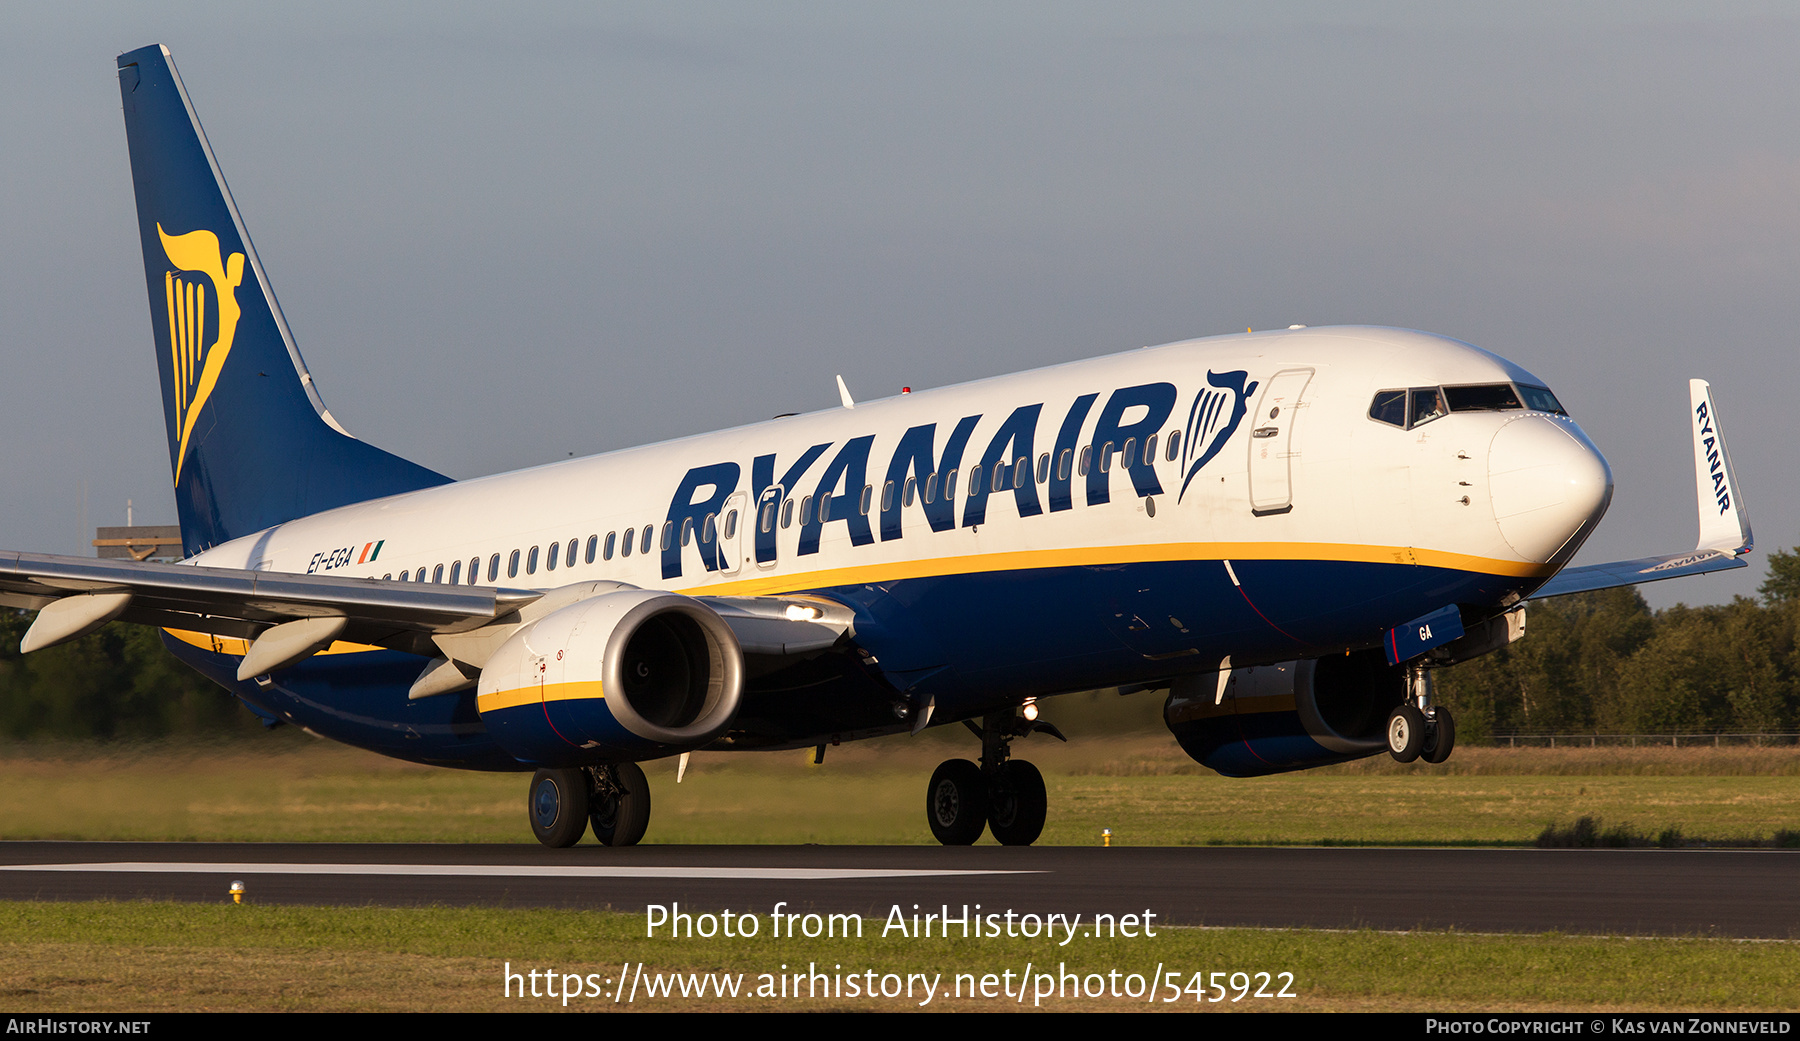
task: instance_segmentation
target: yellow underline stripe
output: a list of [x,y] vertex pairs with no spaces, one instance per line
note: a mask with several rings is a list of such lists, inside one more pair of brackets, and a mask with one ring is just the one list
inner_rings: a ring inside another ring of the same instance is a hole
[[[249,641],[239,638],[216,636],[208,634],[183,630],[164,628],[165,632],[183,642],[211,652],[240,657],[245,656],[248,652]],[[316,653],[325,655],[379,651],[385,649],[378,646],[335,640],[328,648]]]
[[1510,561],[1430,549],[1355,544],[1246,542],[1242,543],[1174,543],[1150,545],[1015,551],[883,563],[799,573],[779,574],[687,588],[678,592],[696,595],[754,595],[945,576],[1035,569],[1181,561],[1240,560],[1318,561],[1417,565],[1511,577],[1543,577],[1554,573],[1555,566],[1524,561]]
[[488,712],[541,702],[594,699],[604,699],[603,684],[599,681],[574,681],[546,684],[480,694],[478,698],[478,712]]
[[[1514,578],[1547,577],[1555,572],[1555,565],[1498,559],[1431,549],[1355,544],[1283,542],[1233,542],[1229,543],[1185,543],[1011,551],[880,563],[814,571],[778,573],[675,590],[690,595],[768,595],[804,590],[994,572],[1143,563],[1248,560],[1369,563],[1425,566]],[[175,629],[164,630],[181,641],[209,651],[240,657],[247,653],[249,641]],[[538,700],[537,687],[488,695],[495,698],[515,698],[496,708]],[[320,654],[364,653],[383,649],[377,646],[339,641]],[[594,681],[595,692],[546,695],[547,700],[601,696]],[[546,689],[585,685],[579,684],[548,684]]]

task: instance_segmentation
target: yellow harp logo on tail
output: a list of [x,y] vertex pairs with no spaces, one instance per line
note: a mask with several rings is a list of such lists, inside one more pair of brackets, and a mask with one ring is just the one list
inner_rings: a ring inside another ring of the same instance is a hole
[[[224,257],[216,234],[204,229],[180,235],[168,235],[159,223],[157,229],[164,250],[174,269],[164,274],[173,378],[176,422],[179,435],[174,481],[179,484],[189,441],[198,416],[213,390],[231,348],[241,311],[235,296],[243,278],[245,255],[236,251]],[[207,343],[207,309],[209,291],[217,314],[211,344]]]

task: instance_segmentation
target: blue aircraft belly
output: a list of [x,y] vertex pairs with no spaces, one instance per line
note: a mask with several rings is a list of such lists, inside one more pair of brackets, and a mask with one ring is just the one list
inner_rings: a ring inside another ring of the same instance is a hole
[[[874,659],[807,673],[802,684],[781,673],[750,685],[738,723],[763,747],[831,734],[903,729],[891,710],[896,701],[936,700],[935,723],[973,717],[1025,698],[1164,679],[1212,669],[1228,654],[1239,665],[1312,657],[1378,644],[1386,628],[1448,603],[1491,604],[1534,580],[1422,566],[1363,562],[1253,560],[1232,562],[1236,583],[1220,561],[1176,561],[979,573],[810,590],[856,609],[856,643]],[[425,659],[393,650],[319,655],[276,674],[269,688],[234,678],[238,660],[165,637],[173,652],[270,718],[288,721],[330,738],[405,760],[471,769],[528,769],[493,743],[476,710],[473,690],[410,701],[407,694]]]

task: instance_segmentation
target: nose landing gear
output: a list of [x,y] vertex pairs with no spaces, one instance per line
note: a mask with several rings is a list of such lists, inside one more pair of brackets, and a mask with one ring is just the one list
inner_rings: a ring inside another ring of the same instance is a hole
[[1455,728],[1453,718],[1448,707],[1432,703],[1434,687],[1429,669],[1416,664],[1409,668],[1408,699],[1392,710],[1386,723],[1386,737],[1389,754],[1398,762],[1406,763],[1421,759],[1428,763],[1439,764],[1447,760],[1455,745]]
[[927,788],[927,819],[934,836],[944,845],[970,845],[987,829],[1004,845],[1030,845],[1040,836],[1047,817],[1047,791],[1040,771],[1028,761],[1010,759],[1011,740],[1041,731],[1066,742],[1066,738],[1050,723],[1030,719],[1016,710],[988,715],[979,727],[971,721],[964,722],[983,742],[981,765],[965,760],[948,760],[936,768]]

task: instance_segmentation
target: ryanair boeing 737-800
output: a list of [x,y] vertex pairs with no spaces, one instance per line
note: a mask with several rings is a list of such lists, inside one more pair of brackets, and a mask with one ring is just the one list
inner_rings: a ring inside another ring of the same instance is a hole
[[1691,552],[1573,570],[1564,567],[1605,512],[1613,487],[1606,462],[1542,379],[1458,340],[1391,328],[1301,328],[1194,340],[871,401],[680,440],[460,483],[350,437],[325,408],[283,318],[167,49],[150,45],[117,60],[185,562],[167,565],[26,554],[0,556],[0,603],[39,611],[23,650],[76,638],[115,618],[162,627],[170,648],[265,718],[406,760],[467,769],[532,772],[528,817],[544,844],[636,843],[650,819],[642,762],[697,750],[802,748],[963,722],[980,738],[980,759],[944,762],[927,785],[928,824],[943,843],[1035,841],[1047,802],[1039,771],[1010,754],[1014,740],[1056,728],[1038,717],[1047,697],[1093,688],[1169,689],[1165,721],[1195,760],[1234,777],[1293,770],[1379,754],[1441,762],[1454,746],[1454,721],[1431,697],[1430,670],[1494,650],[1523,635],[1526,599],[1742,566],[1751,537],[1705,383],[1691,388],[1701,543]]

